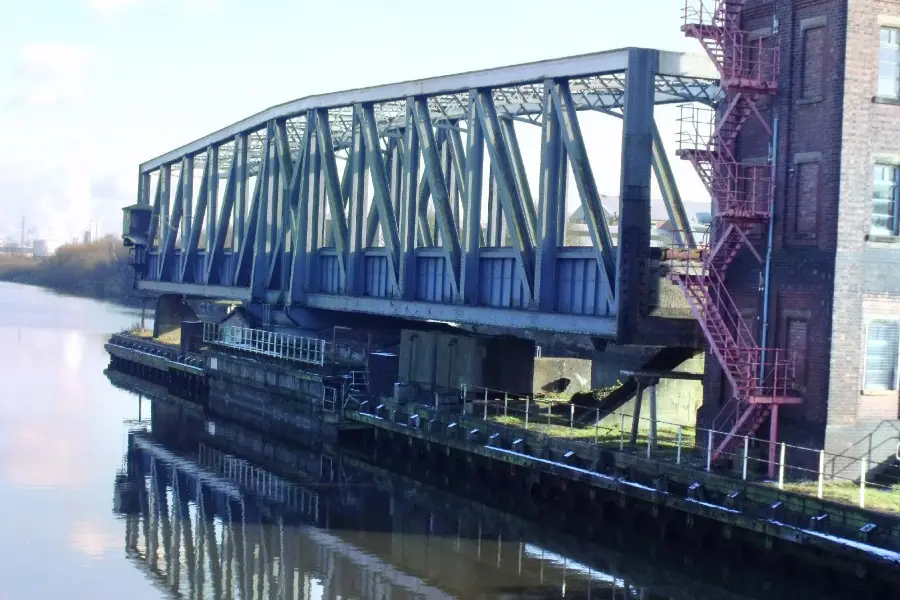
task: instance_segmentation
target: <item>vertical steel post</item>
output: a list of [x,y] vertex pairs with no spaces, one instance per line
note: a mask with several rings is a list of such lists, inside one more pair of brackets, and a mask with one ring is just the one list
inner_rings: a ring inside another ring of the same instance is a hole
[[508,416],[508,393],[504,392],[504,417]]
[[570,404],[570,429],[571,431],[574,427],[574,411],[575,407],[574,404]]
[[531,397],[530,395],[526,397],[525,425],[525,429],[527,432],[529,421],[530,405]]
[[599,441],[599,428],[600,416],[600,412],[599,408],[596,409],[595,424],[595,434],[594,439],[596,445]]
[[865,508],[866,477],[867,469],[867,460],[865,456],[861,458],[860,490],[859,503],[860,508]]
[[749,436],[745,436],[744,439],[743,465],[742,470],[742,479],[746,481],[747,479],[748,466],[749,448]]
[[707,458],[706,461],[706,471],[710,471],[711,469],[712,452],[713,438],[713,434],[712,430],[708,430]]
[[620,414],[620,438],[619,451],[623,451],[624,447],[625,431],[625,416],[624,412]]
[[489,390],[485,389],[484,396],[484,402],[483,419],[486,421],[488,417],[488,391]]
[[462,385],[462,412],[464,416],[467,412],[466,409],[467,386],[464,382]]
[[677,447],[676,460],[676,464],[681,464],[682,442],[683,430],[683,426],[679,425],[678,429],[677,438]]

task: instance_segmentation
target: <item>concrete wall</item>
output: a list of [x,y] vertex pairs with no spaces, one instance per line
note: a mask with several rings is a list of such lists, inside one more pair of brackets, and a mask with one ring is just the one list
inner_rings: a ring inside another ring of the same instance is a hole
[[[532,389],[532,394],[551,393],[559,393],[565,396],[570,396],[575,393],[580,392],[591,391],[592,361],[587,359],[541,357],[534,359],[534,373]],[[566,385],[564,380],[568,380],[568,384],[565,388],[558,384]]]
[[154,337],[175,332],[180,332],[181,324],[183,320],[197,320],[197,316],[191,306],[185,303],[181,295],[165,294],[158,297],[154,317]]
[[[661,379],[657,387],[657,419],[673,425],[695,426],[697,422],[697,415],[703,400],[703,382],[699,381],[668,379]],[[632,399],[602,421],[602,426],[618,427],[621,421],[621,415],[634,416],[637,399]],[[703,374],[705,359],[703,354],[699,354],[675,368],[673,372]],[[645,391],[642,404],[641,417],[649,419],[649,391]],[[649,423],[645,421],[640,424],[641,429],[648,429]]]

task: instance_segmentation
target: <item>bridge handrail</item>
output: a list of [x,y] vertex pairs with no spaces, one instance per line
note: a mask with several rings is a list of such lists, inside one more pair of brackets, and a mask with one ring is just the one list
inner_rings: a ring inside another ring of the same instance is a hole
[[203,343],[214,344],[260,354],[320,366],[325,364],[327,342],[322,339],[299,336],[273,331],[214,323],[203,322]]

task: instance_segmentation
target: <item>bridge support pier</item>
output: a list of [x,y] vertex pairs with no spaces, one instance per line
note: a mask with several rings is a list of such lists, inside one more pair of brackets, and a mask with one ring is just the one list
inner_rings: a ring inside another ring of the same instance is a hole
[[154,316],[154,325],[153,334],[155,338],[176,331],[180,331],[182,322],[186,320],[197,320],[197,316],[194,310],[185,301],[183,296],[176,294],[163,294],[158,298]]

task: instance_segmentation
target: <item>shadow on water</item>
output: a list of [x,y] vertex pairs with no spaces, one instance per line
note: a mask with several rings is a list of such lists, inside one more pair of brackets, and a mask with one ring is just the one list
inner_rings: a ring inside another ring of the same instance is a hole
[[[141,418],[129,424],[128,448],[116,477],[115,509],[126,520],[124,547],[136,567],[172,597],[251,598],[557,598],[716,599],[845,598],[849,596],[798,574],[796,578],[752,565],[738,556],[724,556],[700,547],[666,543],[661,536],[620,523],[604,523],[591,538],[540,524],[552,521],[553,505],[533,506],[527,497],[514,498],[500,511],[492,501],[508,495],[481,482],[467,488],[477,501],[452,493],[461,484],[441,485],[432,468],[401,475],[402,453],[377,459],[359,448],[340,448],[278,439],[230,419],[226,411],[212,415],[157,386],[114,371],[106,371],[112,384],[140,396]],[[595,516],[566,515],[570,531],[578,532],[580,523]],[[517,516],[516,512],[538,517],[538,521]]]

